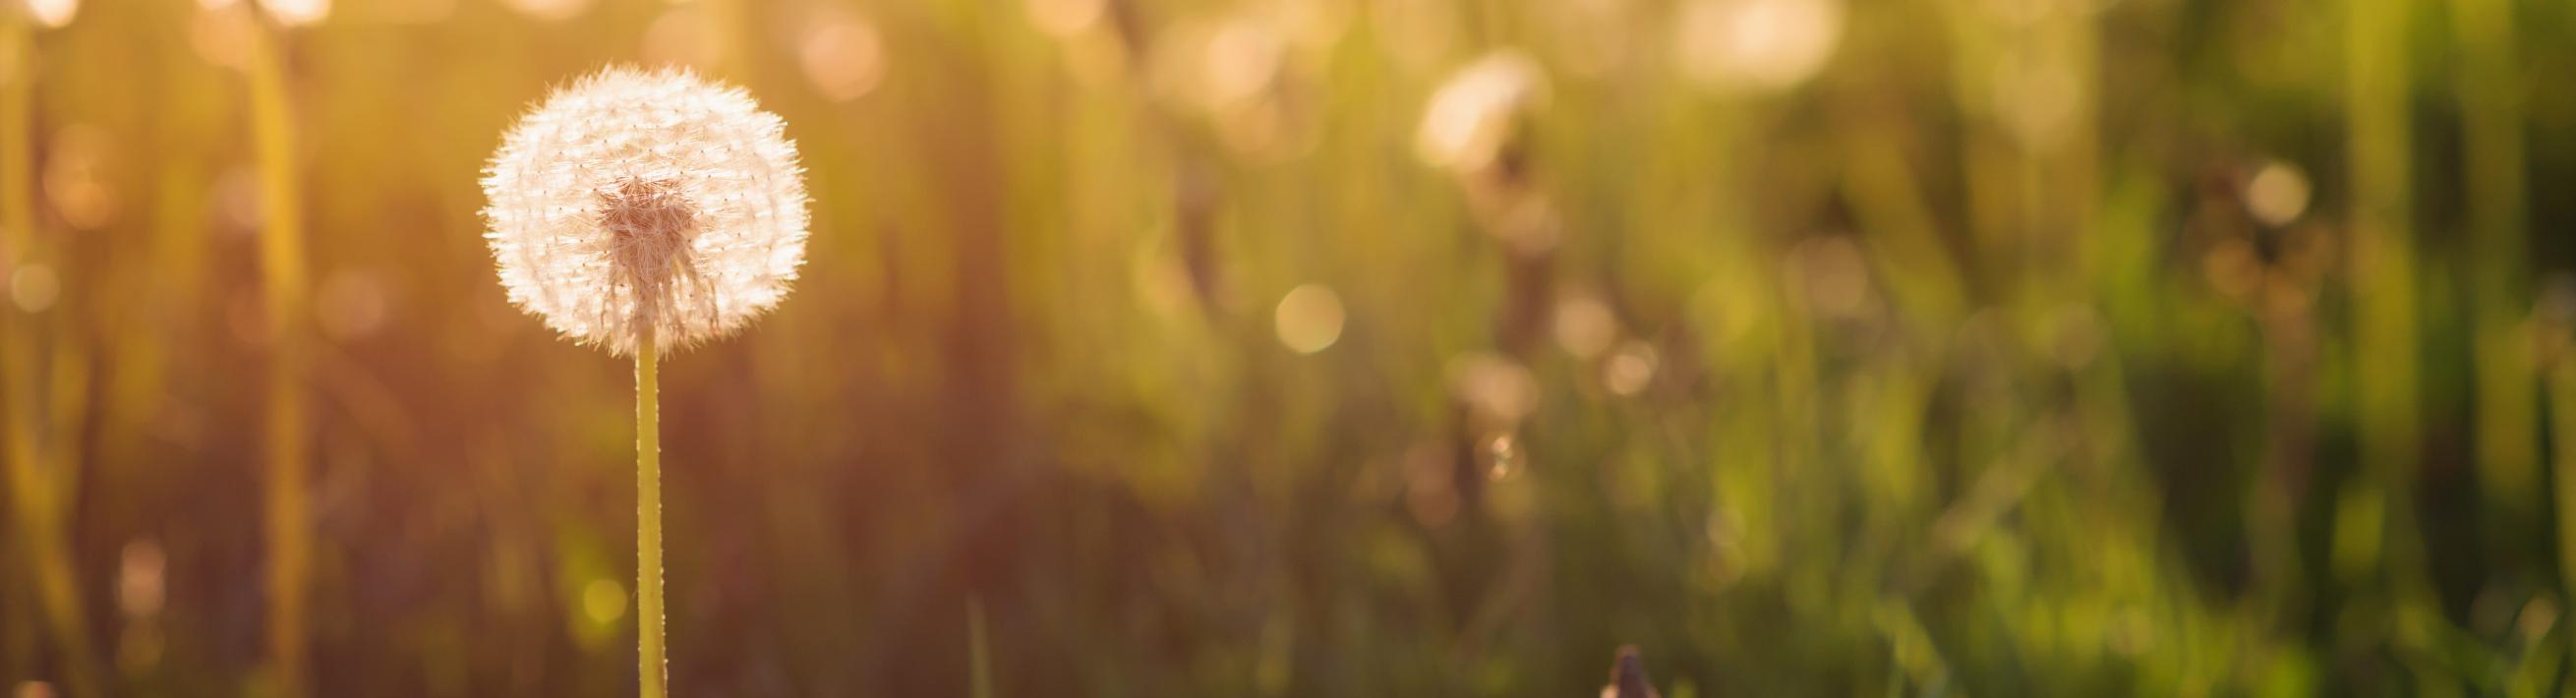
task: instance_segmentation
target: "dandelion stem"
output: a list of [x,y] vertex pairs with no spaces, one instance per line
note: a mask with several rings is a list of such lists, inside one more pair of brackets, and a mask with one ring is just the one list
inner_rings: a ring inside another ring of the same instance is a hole
[[662,514],[660,500],[660,468],[658,426],[658,348],[653,330],[649,326],[640,332],[636,356],[637,401],[636,406],[637,428],[638,537],[639,671],[642,698],[663,698],[667,689],[664,625]]

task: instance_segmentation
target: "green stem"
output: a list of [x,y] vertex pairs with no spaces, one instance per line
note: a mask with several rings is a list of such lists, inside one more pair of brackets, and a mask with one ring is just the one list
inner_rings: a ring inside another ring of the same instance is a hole
[[660,468],[658,426],[658,348],[651,328],[642,333],[636,355],[637,399],[638,534],[639,670],[642,698],[661,698],[667,694],[664,616],[662,540],[662,514],[660,502]]

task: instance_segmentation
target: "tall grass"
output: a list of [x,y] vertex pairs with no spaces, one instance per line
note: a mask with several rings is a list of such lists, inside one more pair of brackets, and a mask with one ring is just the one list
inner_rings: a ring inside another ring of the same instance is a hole
[[267,643],[274,688],[281,698],[305,696],[307,655],[307,592],[313,557],[312,522],[308,495],[312,431],[308,412],[306,372],[310,363],[310,296],[294,108],[286,62],[290,36],[284,28],[263,17],[249,47],[247,74],[250,136],[258,170],[262,222],[258,254],[267,329],[267,393],[263,442],[266,452],[264,516],[267,545]]
[[[70,441],[60,429],[48,430],[46,418],[56,404],[47,388],[63,388],[49,376],[40,322],[46,308],[20,308],[13,302],[0,304],[0,412],[5,412],[6,427],[0,427],[1,452],[19,549],[33,575],[39,610],[61,656],[63,679],[72,691],[94,696],[103,689],[83,611],[82,593],[64,525],[71,470],[81,465],[66,452]],[[0,77],[0,266],[0,297],[18,284],[16,275],[42,264],[58,265],[61,261],[40,251],[36,233],[34,85],[38,71],[34,26],[24,11],[0,12],[1,65],[13,69]],[[52,357],[57,364],[77,363],[80,359],[65,352]],[[66,414],[53,412],[56,425],[74,424]]]

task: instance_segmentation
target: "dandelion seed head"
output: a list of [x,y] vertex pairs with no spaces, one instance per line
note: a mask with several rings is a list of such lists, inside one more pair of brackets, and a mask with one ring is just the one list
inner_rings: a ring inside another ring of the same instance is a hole
[[510,301],[570,338],[632,355],[649,329],[664,352],[723,337],[782,300],[803,259],[808,216],[801,166],[777,116],[760,110],[743,90],[718,86],[684,71],[611,67],[556,91],[509,131],[484,176],[489,243]]
[[79,0],[25,0],[24,7],[37,24],[47,28],[60,28],[68,24],[77,13],[80,5]]
[[1416,135],[1416,155],[1430,165],[1462,173],[1478,171],[1497,162],[1532,111],[1543,105],[1547,97],[1545,78],[1537,63],[1525,54],[1508,50],[1490,54],[1459,70],[1432,95]]

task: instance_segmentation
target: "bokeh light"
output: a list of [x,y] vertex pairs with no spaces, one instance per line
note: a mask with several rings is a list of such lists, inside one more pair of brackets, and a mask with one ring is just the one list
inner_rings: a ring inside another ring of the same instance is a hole
[[1465,66],[1448,78],[1430,98],[1415,136],[1416,153],[1426,163],[1456,172],[1476,171],[1491,166],[1515,133],[1525,127],[1530,112],[1543,105],[1547,97],[1545,78],[1535,62],[1519,52],[1502,52],[1485,56]]
[[2288,225],[2306,211],[2312,191],[2312,186],[2305,174],[2295,165],[2279,161],[2267,161],[2260,166],[2245,184],[2243,195],[2247,210],[2262,224],[2275,227]]
[[1684,75],[1707,87],[1730,90],[1775,90],[1793,86],[1815,75],[1832,56],[1839,43],[1845,10],[1840,0],[1690,0],[1680,6],[1673,27],[1674,58]]
[[8,295],[14,306],[22,313],[40,313],[52,308],[60,295],[61,283],[58,275],[52,267],[44,264],[24,264],[12,271],[8,278]]
[[613,623],[625,616],[629,605],[629,596],[624,586],[616,580],[601,578],[592,581],[584,587],[581,597],[584,610],[590,620],[603,625]]
[[95,230],[113,223],[119,211],[120,198],[112,185],[108,171],[116,155],[113,137],[102,128],[87,123],[64,126],[56,135],[42,178],[42,188],[54,212],[65,224],[76,230]]
[[681,4],[663,11],[646,27],[638,53],[648,65],[690,66],[702,71],[712,71],[720,61],[722,47],[719,37],[713,33],[712,21],[701,4]]
[[883,44],[873,25],[861,17],[834,13],[825,15],[808,26],[798,51],[799,64],[808,80],[819,94],[832,101],[849,101],[867,94],[877,86],[885,70]]
[[1045,33],[1060,37],[1071,37],[1087,31],[1100,22],[1108,6],[1108,0],[1025,0],[1023,5],[1031,23]]
[[275,21],[284,26],[293,27],[309,25],[321,22],[331,14],[333,0],[257,0],[261,7]]
[[517,12],[536,20],[550,22],[563,21],[580,15],[591,7],[593,0],[501,0],[502,4]]
[[1345,312],[1340,298],[1331,288],[1309,283],[1293,289],[1280,300],[1275,313],[1275,331],[1280,342],[1291,350],[1303,354],[1319,352],[1333,345],[1341,336],[1345,320]]

